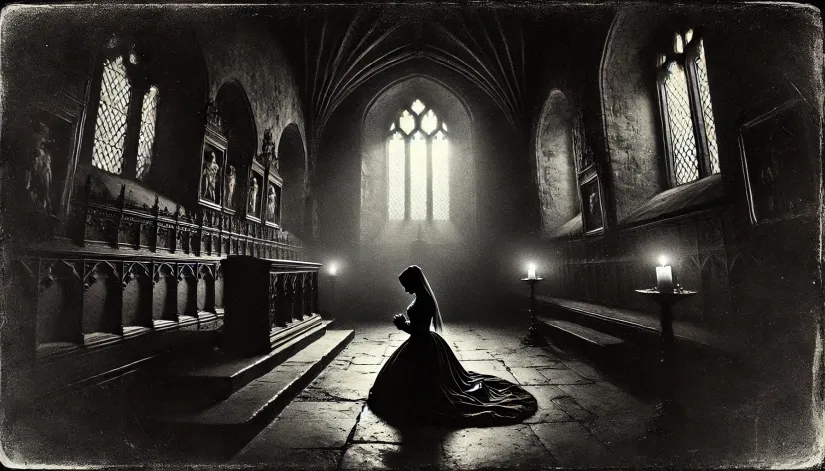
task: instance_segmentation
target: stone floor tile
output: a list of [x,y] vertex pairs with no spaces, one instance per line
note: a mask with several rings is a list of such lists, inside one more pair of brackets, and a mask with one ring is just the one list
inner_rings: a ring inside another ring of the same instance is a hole
[[384,360],[383,355],[364,354],[360,354],[353,357],[350,363],[357,365],[372,365],[381,364]]
[[601,372],[592,366],[583,362],[574,360],[563,360],[562,364],[579,375],[585,378],[593,380],[602,380],[604,376]]
[[517,384],[517,380],[515,378],[504,366],[501,362],[490,360],[476,360],[474,361],[462,361],[461,364],[467,371],[495,376]]
[[499,358],[510,368],[517,367],[556,367],[561,363],[554,357],[547,355],[524,356],[517,352],[511,354],[503,355]]
[[463,351],[454,352],[459,360],[466,361],[489,360],[494,360],[495,358],[486,350],[461,350]]
[[611,467],[619,464],[619,460],[610,453],[609,449],[578,422],[566,422],[562,423],[535,424],[530,426],[541,442],[554,457],[559,466],[566,468]]
[[[340,448],[344,446],[350,433],[355,425],[358,415],[363,407],[361,402],[293,402],[283,411],[279,417],[251,441],[244,451],[248,453],[262,454],[266,452],[255,448]],[[278,452],[273,452],[272,457],[276,456]]]
[[527,423],[541,423],[570,421],[574,419],[557,405],[552,400],[565,394],[555,386],[547,385],[545,386],[525,386],[524,389],[531,393],[536,399],[538,404],[538,412],[523,422]]
[[511,367],[510,371],[521,385],[543,385],[552,384],[550,379],[543,375],[538,368],[528,367]]
[[447,467],[451,469],[502,468],[512,469],[517,467],[524,468],[552,467],[555,463],[552,456],[542,444],[529,425],[524,424],[502,427],[476,428],[461,429],[446,437],[444,444],[444,450],[447,456]]
[[262,467],[272,467],[275,462],[278,469],[315,470],[336,470],[344,451],[337,449],[285,449],[259,446],[245,448],[229,463],[233,465],[256,465]]
[[548,379],[547,384],[562,385],[571,385],[592,383],[593,381],[585,378],[570,370],[566,369],[542,369],[540,373]]
[[367,405],[360,415],[353,438],[353,442],[363,442],[421,444],[430,443],[440,445],[440,441],[452,431],[437,427],[425,425],[391,425],[373,413]]
[[565,396],[556,398],[551,401],[569,415],[576,421],[589,421],[597,418],[594,414],[586,410],[571,397],[569,396]]
[[617,387],[605,382],[599,382],[591,384],[562,385],[558,386],[577,401],[581,406],[599,417],[607,415],[628,414],[640,416],[647,416],[653,412],[654,406],[647,404],[627,393]]
[[646,435],[646,422],[643,418],[628,416],[607,416],[583,423],[586,428],[626,464],[630,464],[637,459],[641,458],[639,452]]
[[342,470],[348,470],[367,469],[372,470],[437,468],[441,467],[445,460],[444,452],[438,444],[423,446],[400,444],[376,443],[357,443],[348,447],[343,457],[340,468]]

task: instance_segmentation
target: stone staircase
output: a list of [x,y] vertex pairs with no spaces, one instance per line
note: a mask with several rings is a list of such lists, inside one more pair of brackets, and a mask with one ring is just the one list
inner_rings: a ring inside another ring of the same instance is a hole
[[250,357],[233,356],[217,348],[203,356],[175,359],[149,375],[137,393],[141,407],[145,412],[144,422],[147,429],[165,449],[174,454],[177,459],[221,460],[235,453],[270,422],[346,347],[353,337],[352,330],[330,330],[331,321],[322,321],[317,314],[272,332],[273,349],[269,354]]

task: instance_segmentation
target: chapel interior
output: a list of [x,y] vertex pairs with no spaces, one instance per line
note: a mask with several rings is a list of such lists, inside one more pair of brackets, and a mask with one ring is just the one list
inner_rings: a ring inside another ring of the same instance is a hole
[[[190,466],[311,469],[632,468],[643,466],[793,468],[822,464],[825,440],[821,200],[822,180],[823,27],[819,9],[799,3],[703,3],[691,5],[527,2],[466,4],[66,5],[5,7],[0,24],[2,290],[0,337],[0,455],[5,466]],[[539,411],[521,424],[484,428],[394,427],[372,414],[365,401],[376,372],[407,336],[391,324],[412,300],[397,281],[409,265],[422,267],[439,302],[448,342],[465,368],[509,379],[535,395]]]

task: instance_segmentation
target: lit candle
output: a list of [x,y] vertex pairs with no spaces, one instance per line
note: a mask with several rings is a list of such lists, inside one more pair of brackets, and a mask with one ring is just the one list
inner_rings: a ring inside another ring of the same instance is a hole
[[528,271],[527,278],[530,279],[536,279],[536,268],[534,264],[530,264],[528,267]]
[[329,272],[331,276],[336,276],[337,270],[337,265],[333,263],[334,264],[331,264],[329,268]]
[[661,266],[656,266],[657,288],[658,292],[673,292],[673,282],[672,267],[666,264],[668,260],[663,256],[659,259]]

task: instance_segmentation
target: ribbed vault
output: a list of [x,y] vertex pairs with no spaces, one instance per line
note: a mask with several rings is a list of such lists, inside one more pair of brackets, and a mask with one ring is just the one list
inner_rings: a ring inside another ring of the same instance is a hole
[[525,84],[525,68],[524,19],[515,20],[508,11],[493,9],[485,10],[465,8],[436,8],[424,11],[420,8],[399,8],[389,9],[372,6],[333,9],[307,8],[290,29],[278,32],[286,45],[300,36],[303,46],[302,54],[292,51],[303,67],[304,88],[310,113],[311,131],[316,139],[320,135],[335,109],[360,86],[391,68],[413,58],[424,58],[459,74],[484,92],[504,113],[510,124],[516,127],[524,106]]

